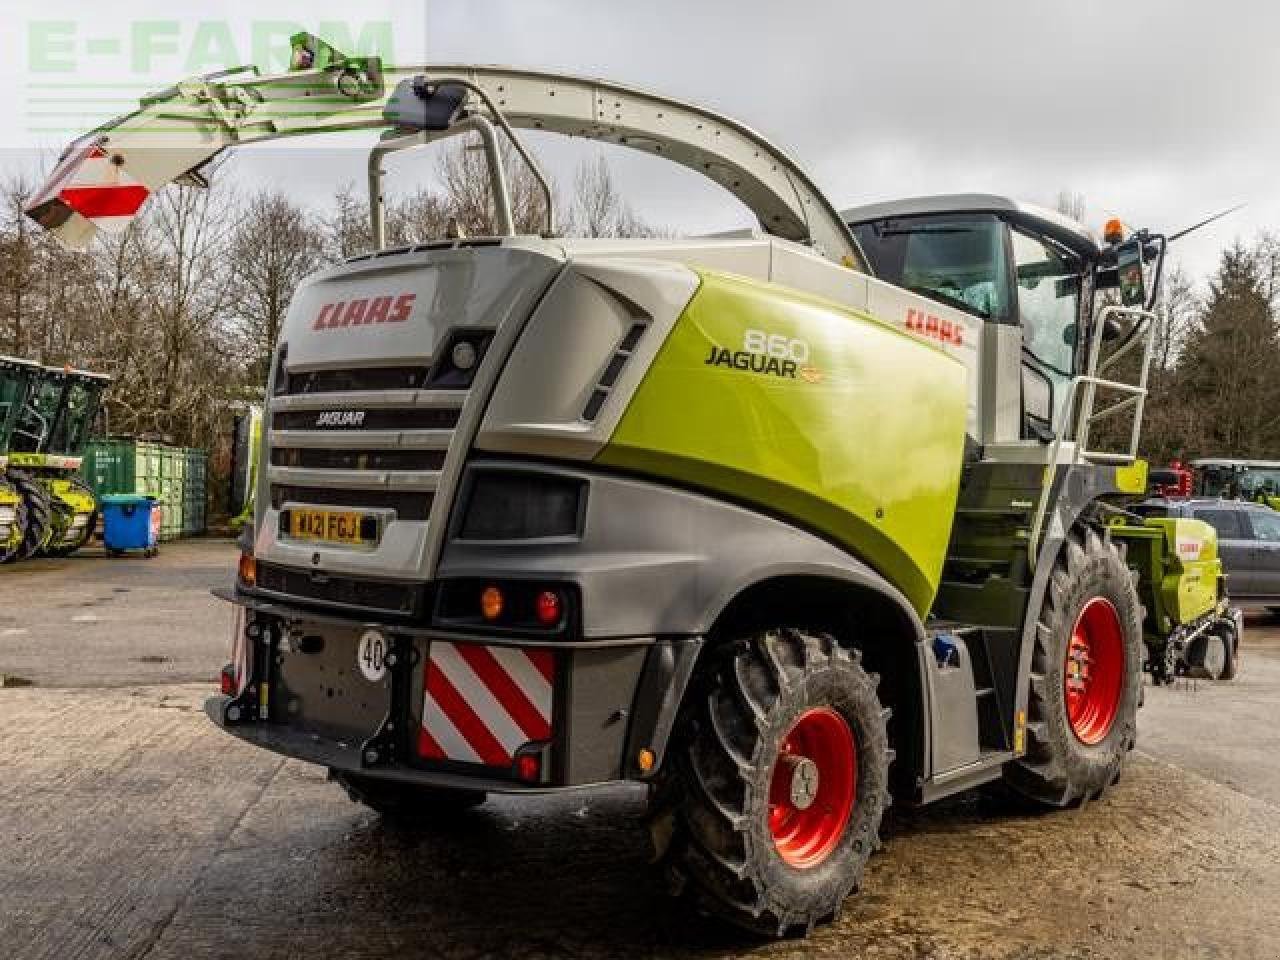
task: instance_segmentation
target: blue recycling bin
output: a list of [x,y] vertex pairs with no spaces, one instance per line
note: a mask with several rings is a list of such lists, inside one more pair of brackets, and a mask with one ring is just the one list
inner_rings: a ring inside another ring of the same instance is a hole
[[162,506],[151,497],[133,494],[104,495],[101,499],[104,544],[109,556],[119,556],[130,550],[142,550],[147,558],[156,555],[162,521]]

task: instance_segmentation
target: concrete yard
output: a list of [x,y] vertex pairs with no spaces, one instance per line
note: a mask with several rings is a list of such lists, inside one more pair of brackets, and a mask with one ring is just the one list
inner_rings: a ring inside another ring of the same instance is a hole
[[621,788],[517,802],[497,799],[451,822],[416,830],[397,829],[347,800],[319,769],[253,749],[213,729],[199,708],[226,657],[231,610],[207,591],[229,578],[236,553],[230,542],[167,544],[159,558],[109,560],[98,554],[6,567],[0,575],[0,822],[0,956],[10,959],[300,957],[861,957],[945,960],[952,958],[1271,957],[1280,955],[1280,733],[1280,621],[1251,617],[1241,677],[1231,684],[1187,683],[1147,691],[1138,751],[1117,789],[1085,809],[1030,815],[969,795],[921,812],[896,811],[883,852],[871,861],[865,892],[849,900],[842,918],[807,941],[753,942],[667,904],[646,862],[642,790]]

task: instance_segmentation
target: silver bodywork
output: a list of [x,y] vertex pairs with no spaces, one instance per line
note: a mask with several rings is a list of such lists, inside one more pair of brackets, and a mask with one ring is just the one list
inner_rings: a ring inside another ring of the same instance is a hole
[[[255,554],[264,562],[299,570],[422,582],[433,578],[462,466],[470,450],[591,461],[608,442],[634,392],[699,285],[697,270],[715,270],[808,291],[904,331],[913,309],[944,316],[965,331],[962,344],[933,345],[950,353],[970,371],[969,423],[976,429],[980,399],[977,372],[984,335],[983,326],[964,314],[828,261],[810,248],[761,234],[737,237],[681,240],[487,240],[366,255],[312,278],[297,291],[281,335],[284,368],[290,376],[325,370],[352,371],[433,364],[439,344],[456,328],[480,327],[497,331],[469,391],[406,390],[278,395],[274,376],[269,391],[255,527]],[[381,511],[382,534],[376,548],[366,549],[295,541],[280,532],[280,511],[317,504],[276,494],[283,487],[349,492],[354,506],[361,490],[415,493],[434,498],[426,520],[404,519],[393,508]],[[278,414],[358,414],[372,410],[411,410],[425,407],[459,411],[457,426],[448,430],[277,429],[273,422]],[[311,469],[273,465],[273,453],[294,450],[445,450],[444,464],[437,470]],[[406,323],[316,329],[316,320],[326,304],[412,292],[417,299]],[[629,329],[639,324],[645,331],[598,415],[589,421],[583,414],[589,397]]]
[[841,215],[847,224],[861,223],[888,218],[944,214],[969,214],[992,213],[1001,215],[1012,222],[1024,224],[1036,232],[1054,239],[1080,255],[1095,257],[1101,252],[1097,237],[1080,223],[1056,211],[1007,197],[987,194],[953,194],[899,199],[858,206],[841,211]]

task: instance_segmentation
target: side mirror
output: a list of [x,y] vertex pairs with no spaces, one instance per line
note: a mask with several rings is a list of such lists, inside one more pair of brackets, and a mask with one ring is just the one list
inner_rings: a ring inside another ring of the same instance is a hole
[[1117,263],[1117,278],[1121,301],[1125,307],[1145,308],[1147,302],[1145,280],[1143,269],[1143,252],[1141,240],[1134,239],[1118,246],[1116,251]]
[[400,81],[383,110],[384,118],[389,125],[402,129],[438,132],[446,131],[456,123],[461,116],[469,92],[462,85],[449,83],[431,84],[424,75]]

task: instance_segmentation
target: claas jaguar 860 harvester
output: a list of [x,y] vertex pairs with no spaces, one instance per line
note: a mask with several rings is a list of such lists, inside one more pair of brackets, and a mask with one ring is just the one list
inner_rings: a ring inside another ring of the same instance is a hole
[[[218,726],[249,743],[325,766],[353,797],[384,812],[445,818],[495,792],[523,795],[625,780],[651,784],[651,829],[664,875],[708,911],[768,935],[807,930],[833,915],[861,879],[890,799],[920,804],[996,781],[1050,807],[1096,798],[1116,781],[1134,743],[1143,658],[1142,610],[1133,574],[1108,526],[1147,486],[1136,435],[1119,450],[1095,449],[1089,429],[1105,416],[1141,418],[1162,239],[1140,232],[1101,243],[1058,215],[991,198],[970,198],[957,208],[838,213],[791,158],[746,127],[701,108],[598,80],[487,66],[394,67],[299,35],[289,73],[218,75],[181,82],[71,146],[29,214],[74,246],[127,222],[150,193],[176,181],[191,184],[224,148],[292,135],[360,129],[380,132],[369,166],[373,248],[311,278],[295,292],[270,375],[256,516],[234,586],[221,593],[237,607],[231,660],[207,712]],[[516,235],[502,147],[546,183],[517,129],[617,143],[692,168],[744,202],[759,227],[704,239],[597,240],[561,237],[550,202],[536,233]],[[462,133],[475,134],[488,160],[495,235],[385,248],[382,173],[391,155]],[[1138,356],[1139,381],[1107,379],[1112,359]],[[1102,306],[1108,288],[1121,289],[1125,302]]]

